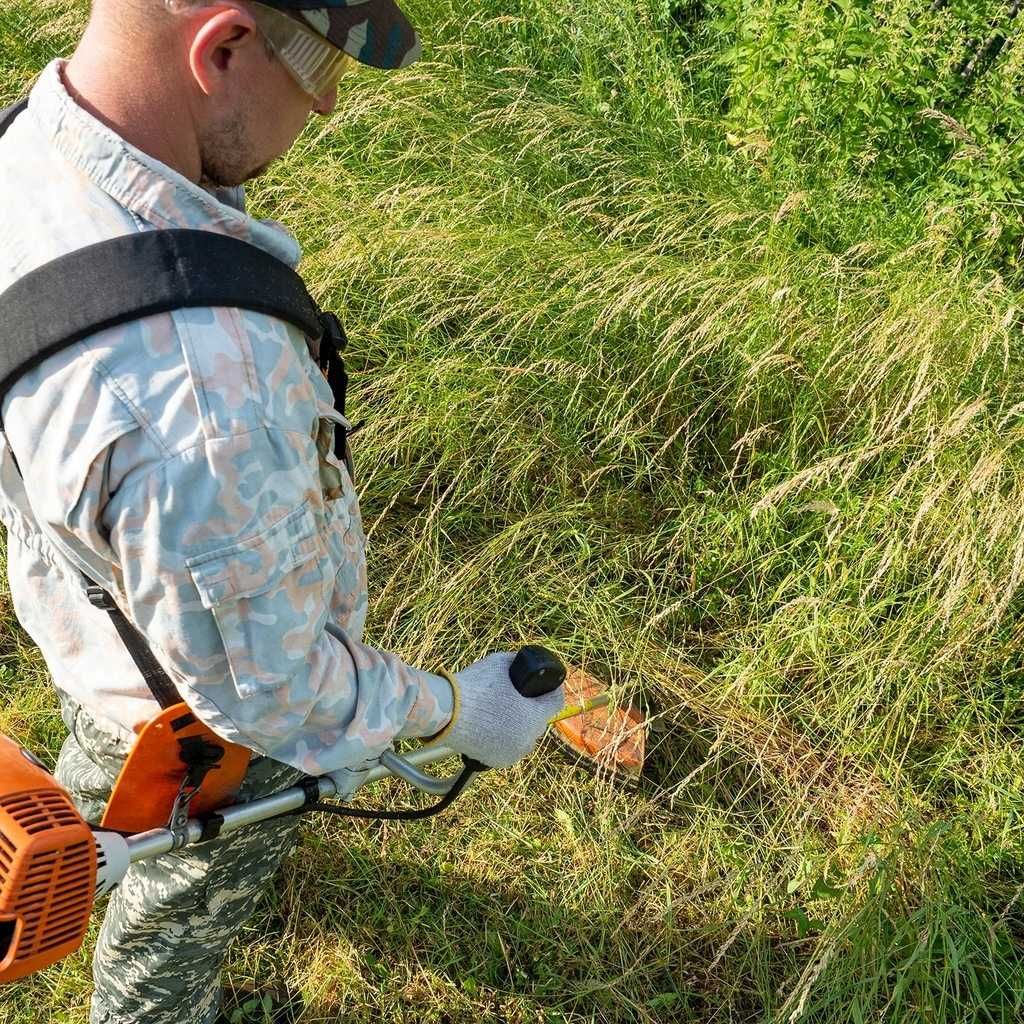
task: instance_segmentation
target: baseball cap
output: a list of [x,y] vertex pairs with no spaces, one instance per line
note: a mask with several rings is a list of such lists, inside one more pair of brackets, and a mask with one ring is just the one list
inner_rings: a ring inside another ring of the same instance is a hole
[[335,46],[362,63],[379,68],[390,69],[405,67],[420,58],[421,46],[416,30],[394,0],[260,0],[264,5],[283,10],[300,12],[307,23]]

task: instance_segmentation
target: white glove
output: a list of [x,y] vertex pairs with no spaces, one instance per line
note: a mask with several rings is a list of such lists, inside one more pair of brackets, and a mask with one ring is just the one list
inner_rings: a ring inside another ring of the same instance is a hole
[[432,740],[494,768],[507,767],[531,753],[547,727],[548,720],[564,708],[563,686],[548,694],[533,698],[522,697],[512,684],[508,671],[516,655],[509,653],[493,653],[469,666],[454,677],[456,687],[454,712],[449,725]]

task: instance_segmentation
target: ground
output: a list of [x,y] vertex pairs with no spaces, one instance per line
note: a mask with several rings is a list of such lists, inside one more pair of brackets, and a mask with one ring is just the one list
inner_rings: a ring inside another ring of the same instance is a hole
[[[551,747],[515,770],[490,774],[448,817],[419,825],[310,823],[277,889],[267,894],[229,965],[237,981],[276,977],[304,991],[308,1022],[936,1022],[1015,1021],[1024,1001],[1020,625],[1022,459],[1020,73],[1023,52],[1011,47],[967,76],[963,60],[1007,23],[1006,4],[897,0],[882,11],[865,0],[723,2],[414,0],[407,6],[424,31],[426,60],[402,75],[360,72],[344,82],[338,108],[253,190],[254,209],[292,225],[304,245],[306,280],[349,324],[361,497],[370,538],[371,640],[419,664],[461,665],[490,649],[541,640],[610,683],[619,699],[645,701],[653,717],[651,780],[635,791],[567,766]],[[0,99],[14,99],[52,55],[68,52],[85,10],[76,0],[7,0],[0,16]],[[2,636],[0,726],[53,760],[62,735],[43,667],[7,605]],[[84,1022],[89,988],[88,945],[79,956],[0,994],[6,1021]]]

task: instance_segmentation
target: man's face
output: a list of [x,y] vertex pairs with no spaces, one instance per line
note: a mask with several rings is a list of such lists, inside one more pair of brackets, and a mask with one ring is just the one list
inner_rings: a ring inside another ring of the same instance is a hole
[[301,133],[312,111],[328,113],[333,107],[334,95],[315,100],[302,90],[278,61],[269,63],[266,79],[251,95],[243,95],[208,124],[199,141],[204,181],[215,186],[226,187],[239,185],[264,173],[272,163],[287,152]]
[[264,173],[271,164],[291,148],[312,112],[327,114],[334,108],[336,89],[316,100],[302,89],[281,62],[270,53],[256,29],[245,44],[225,53],[221,59],[233,62],[230,75],[221,78],[219,89],[198,132],[203,182],[214,186],[227,187],[239,185]]

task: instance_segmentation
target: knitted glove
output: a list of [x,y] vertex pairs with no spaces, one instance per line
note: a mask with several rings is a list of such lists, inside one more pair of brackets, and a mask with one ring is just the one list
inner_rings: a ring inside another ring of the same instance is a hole
[[510,653],[493,653],[448,679],[452,683],[455,696],[453,716],[447,727],[432,740],[494,768],[509,766],[530,753],[546,730],[548,720],[564,708],[563,687],[543,696],[531,698],[521,696],[510,681],[509,669],[516,655]]

